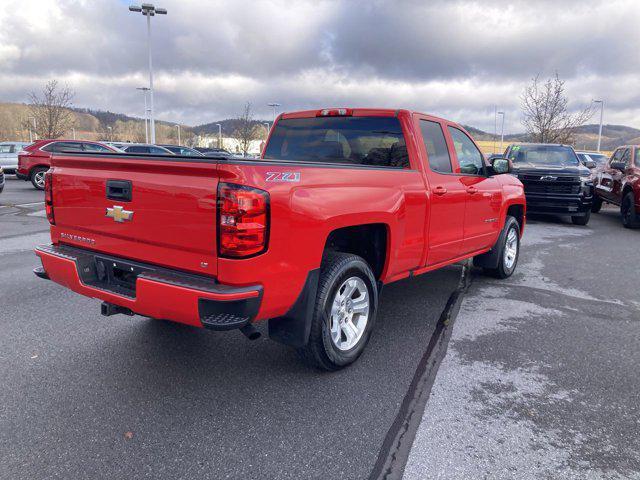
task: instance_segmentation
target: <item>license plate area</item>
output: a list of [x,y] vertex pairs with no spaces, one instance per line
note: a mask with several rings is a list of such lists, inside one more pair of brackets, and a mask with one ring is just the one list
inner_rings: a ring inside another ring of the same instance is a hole
[[97,282],[108,289],[120,294],[123,294],[130,297],[135,297],[136,291],[136,283],[137,277],[145,270],[134,264],[123,261],[105,258],[96,256],[94,261],[95,263],[95,273]]

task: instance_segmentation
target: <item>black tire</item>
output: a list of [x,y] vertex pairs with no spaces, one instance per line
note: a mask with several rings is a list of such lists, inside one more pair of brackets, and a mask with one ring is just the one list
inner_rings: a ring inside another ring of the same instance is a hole
[[589,223],[591,211],[589,210],[588,210],[585,215],[579,216],[573,216],[572,215],[571,220],[574,225],[585,226]]
[[30,180],[32,184],[36,189],[40,190],[44,190],[44,183],[39,183],[40,175],[44,175],[44,173],[49,169],[45,167],[35,167],[31,172],[30,176]]
[[594,197],[593,202],[591,208],[591,212],[594,213],[599,213],[603,205],[603,200],[597,197]]
[[[510,277],[516,269],[520,250],[520,227],[516,219],[511,216],[507,216],[503,229],[493,249],[497,248],[498,264],[496,268],[483,268],[484,273],[495,278],[504,279]],[[514,230],[517,238],[516,243],[516,248],[515,259],[512,265],[508,266],[505,254],[505,250],[507,246],[507,240],[509,237],[509,232]]]
[[[298,349],[298,353],[303,361],[312,366],[329,371],[338,370],[354,362],[360,355],[368,342],[374,325],[377,312],[378,295],[375,278],[369,265],[359,256],[345,253],[333,252],[325,255],[322,263],[309,340],[306,346]],[[369,302],[369,313],[364,331],[353,347],[347,350],[341,350],[335,345],[330,333],[331,307],[338,291],[345,281],[352,277],[356,277],[363,281],[366,286]]]
[[621,213],[623,226],[626,228],[640,228],[640,217],[636,211],[635,206],[634,192],[628,191],[624,196],[622,200],[620,209]]

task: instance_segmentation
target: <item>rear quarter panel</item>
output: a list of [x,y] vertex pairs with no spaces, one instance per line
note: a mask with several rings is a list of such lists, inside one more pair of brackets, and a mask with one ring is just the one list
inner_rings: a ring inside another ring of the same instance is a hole
[[[420,173],[416,170],[404,170],[364,167],[309,166],[295,163],[286,164],[237,161],[219,164],[220,181],[251,186],[268,191],[270,195],[270,229],[269,248],[263,255],[243,260],[218,258],[218,277],[221,282],[236,285],[249,284],[259,277],[264,285],[263,303],[258,318],[270,318],[283,315],[299,296],[309,271],[319,268],[327,238],[334,229],[350,226],[375,223],[385,225],[388,233],[387,262],[382,275],[383,280],[418,266],[424,247],[424,226],[426,211],[425,187]],[[295,182],[273,181],[274,173],[293,173],[300,180]]]

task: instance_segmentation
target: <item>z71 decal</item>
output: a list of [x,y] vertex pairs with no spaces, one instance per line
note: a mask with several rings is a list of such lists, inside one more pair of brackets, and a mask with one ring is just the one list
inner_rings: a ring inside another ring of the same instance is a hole
[[301,177],[300,172],[267,172],[265,180],[268,182],[299,182]]

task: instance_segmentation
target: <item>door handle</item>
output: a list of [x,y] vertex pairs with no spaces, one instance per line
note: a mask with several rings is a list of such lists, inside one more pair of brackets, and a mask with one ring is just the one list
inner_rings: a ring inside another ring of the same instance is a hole
[[478,192],[478,189],[476,187],[472,186],[471,186],[467,188],[467,192],[471,194],[474,194]]
[[447,189],[445,187],[441,186],[436,186],[434,189],[434,194],[439,195],[444,195],[446,192],[447,194]]

